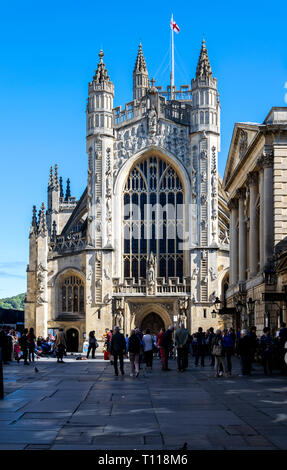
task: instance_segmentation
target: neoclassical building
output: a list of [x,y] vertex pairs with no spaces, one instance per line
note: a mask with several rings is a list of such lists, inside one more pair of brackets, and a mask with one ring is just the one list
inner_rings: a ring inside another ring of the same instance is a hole
[[57,165],[51,169],[48,190],[48,207],[42,206],[38,215],[34,206],[30,235],[30,256],[27,271],[27,295],[25,305],[25,325],[36,327],[36,334],[46,336],[47,331],[63,327],[67,334],[71,350],[81,346],[85,333],[95,329],[97,338],[102,336],[104,329],[119,325],[126,334],[135,326],[157,332],[161,328],[184,321],[190,330],[217,325],[218,319],[211,314],[215,297],[221,294],[221,287],[228,276],[229,256],[229,214],[227,199],[217,167],[217,160],[220,147],[220,109],[217,81],[213,75],[204,41],[203,41],[195,76],[190,85],[181,86],[179,90],[163,89],[150,80],[145,59],[140,44],[133,73],[133,100],[122,107],[113,107],[114,87],[103,61],[103,51],[99,55],[100,59],[94,76],[88,87],[86,143],[88,175],[87,186],[79,200],[71,196],[69,181],[65,194]]
[[[223,187],[229,194],[230,224],[230,270],[229,287],[226,293],[227,306],[234,307],[239,300],[243,306],[242,313],[233,319],[234,325],[239,326],[256,325],[260,334],[265,326],[269,326],[273,329],[277,328],[281,319],[286,319],[287,265],[286,251],[287,229],[287,107],[274,107],[270,111],[263,123],[236,123],[234,129],[224,176]],[[248,312],[247,303],[250,298],[255,301],[253,313]]]

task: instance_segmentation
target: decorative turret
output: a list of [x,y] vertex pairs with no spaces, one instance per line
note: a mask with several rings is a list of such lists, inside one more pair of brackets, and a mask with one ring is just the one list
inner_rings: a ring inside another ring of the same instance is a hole
[[38,229],[37,216],[36,206],[34,205],[33,204],[32,215],[32,220],[30,230],[30,237],[32,234],[36,234]]
[[99,54],[100,60],[94,76],[93,81],[89,83],[89,93],[87,109],[87,136],[98,134],[113,135],[113,109],[114,87],[113,83],[111,82],[103,60],[104,54],[102,49]]
[[145,60],[142,50],[142,46],[140,42],[137,57],[133,73],[133,99],[139,100],[145,95],[147,90],[149,87],[149,77]]
[[57,218],[59,211],[59,205],[60,191],[58,175],[58,166],[56,163],[53,174],[53,167],[50,168],[50,172],[48,188],[48,200],[47,221],[47,225],[49,233],[51,233],[52,224],[55,219],[57,220]]
[[64,198],[63,185],[63,178],[61,177],[59,178],[60,194],[60,198]]
[[202,45],[202,46],[196,71],[196,79],[201,78],[212,77],[212,72],[208,56],[207,49],[205,44],[205,40],[203,38]]
[[45,206],[43,201],[39,215],[38,234],[44,236],[48,235],[47,234],[47,226],[46,219]]
[[195,132],[199,130],[206,131],[211,130],[219,134],[220,130],[220,113],[219,96],[217,90],[217,80],[213,76],[208,56],[205,40],[203,40],[196,71],[196,77],[191,81],[192,89],[192,102],[193,110],[191,114],[191,126]]
[[71,196],[70,184],[70,180],[68,177],[67,182],[66,189],[65,200],[66,201],[68,201]]

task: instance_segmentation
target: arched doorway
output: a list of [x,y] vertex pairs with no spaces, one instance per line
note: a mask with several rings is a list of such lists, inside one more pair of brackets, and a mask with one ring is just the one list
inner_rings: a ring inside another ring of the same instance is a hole
[[161,328],[165,327],[164,323],[161,317],[157,314],[153,312],[152,312],[147,315],[144,318],[141,324],[141,329],[144,333],[146,329],[150,329],[152,335],[157,334],[160,332]]
[[78,352],[79,344],[79,335],[78,331],[74,328],[70,328],[66,333],[67,349],[68,352]]

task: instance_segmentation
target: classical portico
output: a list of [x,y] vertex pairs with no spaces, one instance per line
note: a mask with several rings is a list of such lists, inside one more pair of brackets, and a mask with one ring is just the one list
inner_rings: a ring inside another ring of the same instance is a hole
[[231,247],[230,252],[230,285],[227,292],[228,306],[234,306],[239,299],[246,305],[247,298],[256,299],[255,319],[252,319],[260,330],[269,323],[274,326],[275,318],[273,314],[274,306],[268,304],[263,301],[262,294],[276,290],[277,282],[275,272],[277,248],[287,236],[287,215],[285,202],[287,198],[286,185],[286,170],[287,144],[286,135],[287,113],[286,108],[272,108],[263,124],[239,123],[235,125],[224,178],[224,188],[229,194]]

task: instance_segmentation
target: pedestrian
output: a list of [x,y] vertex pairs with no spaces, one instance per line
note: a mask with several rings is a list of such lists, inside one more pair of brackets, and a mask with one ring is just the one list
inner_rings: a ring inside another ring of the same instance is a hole
[[250,329],[249,333],[251,346],[251,366],[252,368],[252,364],[255,360],[255,356],[258,349],[258,340],[256,332],[256,326],[252,326]]
[[92,359],[95,359],[95,355],[96,349],[98,346],[97,340],[95,336],[95,330],[91,331],[90,330],[89,337],[89,344],[87,354],[87,360],[89,357],[90,351],[92,351]]
[[251,374],[251,370],[252,350],[253,352],[252,345],[252,341],[249,335],[247,335],[247,331],[248,330],[244,329],[241,332],[241,337],[239,338],[238,345],[238,354],[240,358],[241,362],[241,366],[242,372],[241,376],[249,375]]
[[114,329],[114,334],[112,335],[111,342],[110,351],[113,356],[113,362],[115,374],[115,376],[118,376],[118,359],[120,363],[120,370],[122,375],[124,375],[124,366],[123,357],[126,353],[126,344],[124,334],[120,333],[120,329],[117,325]]
[[264,372],[265,376],[266,374],[267,376],[269,371],[269,375],[272,375],[272,359],[273,347],[274,343],[272,338],[270,334],[270,328],[268,327],[264,327],[263,332],[263,334],[260,339],[259,344]]
[[220,376],[220,367],[222,367],[224,373],[228,376],[228,374],[226,371],[224,356],[224,351],[222,334],[221,330],[217,329],[216,332],[212,342],[212,355],[214,356],[215,360],[215,376],[218,377]]
[[207,350],[210,357],[210,366],[214,367],[215,365],[215,357],[212,353],[212,346],[213,340],[215,336],[214,329],[213,327],[210,327],[208,331],[207,340],[206,339],[207,345]]
[[181,323],[180,328],[176,329],[174,337],[175,337],[175,345],[177,349],[177,359],[178,371],[180,372],[184,372],[188,366],[188,346],[189,334],[183,323]]
[[141,345],[139,337],[136,332],[137,331],[133,329],[131,332],[129,339],[129,351],[130,367],[131,373],[130,371],[130,376],[133,377],[134,375],[139,376],[139,362],[141,349]]
[[198,327],[198,331],[195,335],[196,340],[198,340],[194,343],[196,344],[195,365],[197,368],[199,361],[199,357],[201,361],[201,367],[204,367],[204,360],[206,349],[206,343],[205,334],[203,331],[202,327]]
[[66,342],[66,340],[63,328],[59,328],[59,330],[56,336],[55,344],[56,350],[57,359],[57,363],[64,363],[63,358],[63,354],[64,356],[67,347]]
[[161,345],[162,338],[165,332],[165,328],[161,328],[161,329],[158,335],[157,336],[157,345],[159,352],[159,357],[161,361],[162,365],[162,369],[163,367],[164,362],[163,351]]
[[287,360],[285,360],[286,355],[287,351],[287,332],[286,323],[281,321],[279,335],[278,337],[279,341],[279,355],[280,369],[280,373],[283,375],[287,375]]
[[28,358],[28,343],[27,338],[28,334],[28,330],[29,329],[25,328],[19,340],[19,342],[23,356],[24,361],[24,365],[29,365]]
[[232,363],[231,358],[234,352],[234,340],[231,332],[224,328],[222,337],[223,341],[223,355],[225,358],[226,364],[226,368],[228,373],[231,377],[232,369]]
[[125,338],[126,344],[126,353],[128,353],[129,338],[129,336],[127,333]]
[[168,367],[168,362],[170,347],[173,341],[172,340],[172,335],[174,330],[174,326],[170,325],[167,331],[163,334],[160,345],[162,349],[163,365],[162,370],[165,371],[171,371]]
[[150,329],[146,329],[146,333],[143,337],[143,344],[144,358],[146,365],[146,370],[152,371],[153,358],[154,342],[153,336],[150,333]]
[[27,336],[27,342],[28,350],[29,362],[34,362],[35,343],[36,337],[34,333],[34,329],[31,327]]

